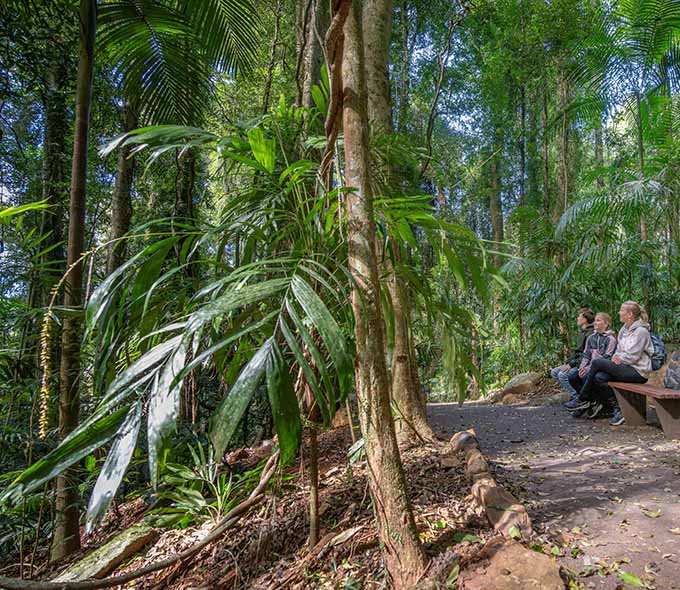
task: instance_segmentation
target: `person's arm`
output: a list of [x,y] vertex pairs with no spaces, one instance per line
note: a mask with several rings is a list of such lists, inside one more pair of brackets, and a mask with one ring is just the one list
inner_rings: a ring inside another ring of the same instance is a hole
[[608,335],[608,344],[606,349],[602,357],[606,359],[611,359],[615,352],[617,347],[617,338],[613,335]]
[[644,328],[639,327],[634,333],[635,338],[634,339],[631,347],[626,351],[618,351],[615,356],[619,358],[621,363],[629,365],[633,365],[637,363],[647,351],[650,345],[651,339],[648,331]]
[[579,369],[583,369],[588,367],[591,363],[593,354],[593,350],[591,346],[591,338],[589,337],[586,342],[585,348],[582,355],[579,365]]

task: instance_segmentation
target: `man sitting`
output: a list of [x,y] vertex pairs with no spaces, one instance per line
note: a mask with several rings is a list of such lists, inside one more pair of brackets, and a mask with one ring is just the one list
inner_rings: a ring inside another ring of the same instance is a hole
[[581,362],[587,339],[593,333],[594,329],[593,324],[595,315],[591,309],[587,308],[581,308],[577,318],[577,324],[579,328],[579,332],[577,344],[563,365],[553,368],[551,372],[552,376],[557,380],[563,390],[570,394],[572,400],[577,398],[578,393],[570,383],[570,378],[575,379],[578,375],[578,368]]

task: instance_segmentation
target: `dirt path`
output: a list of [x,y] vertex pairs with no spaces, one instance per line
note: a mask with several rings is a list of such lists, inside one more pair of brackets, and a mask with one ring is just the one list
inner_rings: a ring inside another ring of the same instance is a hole
[[648,587],[658,590],[680,590],[680,444],[666,440],[659,428],[652,426],[642,428],[610,427],[606,420],[589,421],[575,420],[561,407],[501,406],[433,404],[429,410],[432,421],[441,434],[448,437],[463,428],[474,427],[484,451],[494,464],[498,478],[525,503],[540,536],[555,543],[554,553],[559,548],[561,564],[580,574],[578,588],[612,589],[637,587],[630,577],[624,585],[625,572],[638,576]]

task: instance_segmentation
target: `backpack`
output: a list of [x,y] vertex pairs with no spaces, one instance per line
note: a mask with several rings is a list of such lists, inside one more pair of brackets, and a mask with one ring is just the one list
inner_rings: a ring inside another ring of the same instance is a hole
[[652,370],[657,371],[666,363],[667,355],[664,343],[662,339],[656,334],[650,334],[651,339],[653,346],[653,353],[651,357]]

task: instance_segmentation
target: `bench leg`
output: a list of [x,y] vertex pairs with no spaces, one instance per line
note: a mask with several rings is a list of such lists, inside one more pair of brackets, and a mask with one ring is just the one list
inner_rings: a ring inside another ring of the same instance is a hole
[[621,411],[625,419],[626,424],[630,426],[641,426],[646,425],[646,396],[624,391],[619,391],[618,389],[614,389]]
[[680,439],[680,399],[656,399],[656,411],[661,423],[664,433],[667,438],[675,440]]

